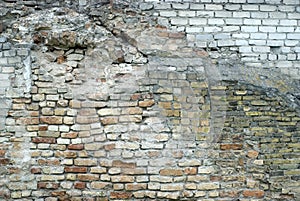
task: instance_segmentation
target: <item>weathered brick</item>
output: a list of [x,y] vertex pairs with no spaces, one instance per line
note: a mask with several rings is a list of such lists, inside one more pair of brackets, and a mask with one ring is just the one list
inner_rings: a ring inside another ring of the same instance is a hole
[[58,189],[59,185],[59,183],[55,182],[38,182],[38,188],[41,189]]
[[110,198],[113,199],[128,199],[132,197],[132,193],[126,192],[111,192],[110,194]]
[[222,144],[221,146],[220,144],[220,149],[223,150],[240,150],[244,147],[243,146],[242,144]]
[[[78,180],[83,181],[92,181],[99,180],[99,174],[78,174],[77,177]],[[88,165],[91,163],[86,164]]]
[[247,197],[251,197],[260,198],[264,197],[264,191],[262,190],[244,190],[243,193],[244,196]]
[[179,169],[163,169],[159,171],[160,175],[165,176],[182,176],[183,174],[183,170]]
[[66,173],[86,173],[87,171],[87,167],[65,167],[64,169]]
[[63,119],[62,117],[54,116],[44,116],[40,117],[40,119],[41,123],[52,124],[61,124],[63,123]]
[[136,163],[130,162],[124,162],[119,160],[115,160],[112,162],[112,166],[114,167],[127,168],[134,168],[136,167]]

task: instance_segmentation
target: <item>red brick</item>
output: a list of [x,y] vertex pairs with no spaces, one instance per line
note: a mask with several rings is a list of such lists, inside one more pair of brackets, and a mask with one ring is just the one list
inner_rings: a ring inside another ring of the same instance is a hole
[[180,169],[163,169],[159,171],[160,175],[167,176],[181,176],[183,175],[183,171]]
[[59,185],[59,183],[51,182],[39,182],[38,184],[38,188],[41,189],[58,189]]
[[2,157],[6,154],[6,150],[0,150],[0,157]]
[[155,103],[155,101],[151,99],[152,100],[149,100],[139,101],[139,106],[142,107],[150,107],[154,105]]
[[83,150],[84,149],[84,145],[82,144],[70,144],[69,146],[68,144],[68,149],[73,150]]
[[71,132],[69,133],[62,133],[61,136],[63,138],[73,139],[77,137],[78,135],[78,133],[76,132]]
[[42,172],[41,168],[31,168],[31,173],[34,174],[40,174]]
[[110,198],[113,199],[128,199],[132,197],[132,193],[126,192],[111,192],[110,194]]
[[86,183],[84,182],[75,182],[74,184],[74,188],[77,189],[82,189],[86,188]]
[[118,160],[114,160],[112,163],[113,168],[114,167],[129,168],[134,168],[136,167],[136,163],[129,163]]
[[47,131],[48,129],[48,125],[43,125],[39,126],[39,131]]
[[185,168],[184,173],[190,175],[196,175],[197,173],[197,167],[187,167],[189,168]]
[[244,197],[251,197],[260,198],[264,197],[264,191],[262,190],[244,190],[243,193]]
[[77,180],[84,181],[92,181],[99,180],[99,175],[97,174],[78,174],[77,178],[79,179]]
[[39,138],[35,137],[37,138],[32,138],[32,142],[35,143],[40,143],[55,144],[56,143],[56,139],[54,138]]
[[17,124],[30,125],[34,125],[39,124],[39,118],[35,118],[25,117],[23,118],[21,118],[17,119]]
[[38,162],[39,165],[60,165],[60,161],[57,159],[50,159],[52,160],[48,159],[48,160],[43,159],[39,159]]
[[66,167],[64,168],[65,172],[70,173],[86,173],[87,171],[87,167]]
[[8,165],[10,160],[6,158],[0,158],[0,166],[3,165]]
[[143,190],[147,188],[147,184],[143,183],[136,184],[132,184],[128,183],[130,184],[125,184],[125,189],[129,191],[132,191]]
[[221,146],[220,144],[220,149],[223,150],[240,150],[244,147],[243,146],[242,144],[222,144]]
[[62,117],[52,116],[44,116],[40,117],[40,119],[41,123],[52,124],[61,124],[63,123],[63,119]]

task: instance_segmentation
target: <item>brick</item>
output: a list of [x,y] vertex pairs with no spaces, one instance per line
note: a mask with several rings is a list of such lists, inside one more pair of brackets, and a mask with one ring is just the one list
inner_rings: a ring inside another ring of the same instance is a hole
[[260,198],[264,197],[264,191],[260,190],[244,190],[243,193],[244,196],[247,197],[251,197]]
[[163,169],[159,171],[160,175],[165,176],[182,176],[183,174],[183,170],[179,169]]
[[134,191],[143,190],[147,189],[147,184],[145,183],[140,183],[138,184],[125,184],[125,189],[128,191]]
[[124,162],[119,160],[115,160],[112,162],[112,166],[114,167],[127,168],[134,168],[136,167],[136,163],[130,162]]
[[223,10],[223,5],[210,4],[206,4],[205,6],[205,10]]
[[78,174],[77,177],[78,180],[83,181],[92,181],[99,180],[99,174]]
[[261,25],[261,20],[257,19],[244,19],[244,24],[247,25]]
[[97,164],[97,160],[95,159],[83,159],[83,158],[81,159],[77,158],[79,159],[74,159],[74,164],[77,166],[96,166]]
[[64,169],[66,173],[86,173],[87,171],[87,167],[65,167]]
[[177,12],[173,11],[160,11],[160,16],[167,17],[175,17],[177,14]]
[[58,189],[59,185],[59,183],[53,182],[38,182],[38,186],[37,184],[38,189]]
[[132,176],[120,175],[116,175],[118,176],[111,176],[111,181],[114,183],[130,183],[134,182],[134,177]]
[[154,105],[155,103],[155,101],[151,99],[152,100],[149,100],[139,101],[138,105],[141,107],[150,107]]
[[188,24],[188,19],[180,18],[172,18],[171,20],[171,24],[174,25],[184,25]]
[[132,193],[128,192],[111,192],[110,194],[110,198],[113,199],[128,199],[132,197]]
[[242,144],[222,144],[221,146],[220,144],[220,149],[223,150],[240,150],[244,147],[243,146]]
[[40,143],[55,144],[56,143],[56,139],[54,138],[45,138],[47,137],[41,138],[39,138],[35,137],[37,138],[32,138],[32,142],[35,143]]
[[196,12],[191,10],[187,10],[183,11],[178,11],[178,16],[183,17],[194,17],[196,14]]
[[214,190],[219,189],[220,186],[219,183],[201,183],[197,185],[197,189],[200,190]]
[[84,149],[84,145],[82,144],[71,144],[67,146],[68,149],[73,150],[83,150]]
[[52,124],[61,124],[64,122],[62,121],[63,119],[62,117],[52,116],[44,116],[40,117],[40,119],[41,123]]
[[85,189],[86,187],[86,183],[84,182],[78,182],[78,181],[74,183],[74,188],[77,189]]

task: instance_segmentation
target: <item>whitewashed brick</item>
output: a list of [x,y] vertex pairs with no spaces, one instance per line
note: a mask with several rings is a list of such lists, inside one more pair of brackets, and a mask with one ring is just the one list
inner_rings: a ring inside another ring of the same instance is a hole
[[230,19],[225,19],[225,24],[228,25],[242,25],[243,23],[243,19],[241,18],[228,18]]
[[[300,18],[300,13],[288,13],[288,19],[295,19],[299,20]],[[299,8],[300,8],[300,7],[299,6]]]
[[160,11],[160,16],[167,17],[173,17],[177,16],[177,13],[174,11]]
[[154,8],[158,10],[164,10],[171,9],[171,4],[169,3],[164,3],[166,2],[162,3],[156,3],[154,4]]
[[250,36],[251,39],[267,39],[268,34],[266,33],[251,33]]
[[282,53],[287,53],[291,52],[291,48],[289,47],[282,47],[281,49]]
[[182,18],[172,18],[171,20],[171,24],[174,25],[184,25],[188,24],[188,19]]
[[286,40],[284,41],[286,46],[295,46],[299,44],[299,41],[297,40]]
[[225,4],[224,8],[226,9],[224,10],[233,11],[240,10],[241,6],[242,5],[236,4]]
[[233,17],[238,18],[250,18],[250,12],[233,12]]
[[247,3],[252,4],[260,4],[264,3],[264,0],[247,0]]
[[286,15],[288,14],[281,12],[270,12],[269,15],[270,18],[279,18],[280,19],[288,17]]
[[263,19],[262,22],[263,25],[279,25],[279,20],[275,19]]
[[193,10],[204,10],[204,4],[199,4],[191,3],[190,5],[190,9]]
[[266,40],[249,40],[249,44],[251,45],[255,45],[262,46],[266,45]]
[[269,33],[269,39],[285,39],[286,38],[286,34],[284,33]]
[[258,26],[241,26],[241,31],[244,32],[248,32],[253,33],[258,32]]
[[206,4],[205,7],[206,10],[223,10],[223,5],[210,4]]
[[204,32],[210,33],[213,32],[218,32],[222,31],[222,28],[215,26],[211,26],[209,27],[204,27]]
[[234,40],[219,40],[218,42],[218,46],[222,47],[223,46],[234,46],[235,44]]
[[234,38],[244,39],[248,39],[250,36],[250,34],[246,33],[235,33],[231,36]]
[[261,20],[257,19],[244,19],[244,24],[247,25],[261,25]]
[[273,61],[277,60],[277,55],[275,54],[269,54],[268,57],[269,60]]
[[[297,59],[297,55],[295,54],[288,54],[287,57],[288,60],[296,60]],[[297,51],[295,48],[295,52],[300,52],[300,47]]]
[[258,5],[242,5],[242,10],[251,11],[255,11],[259,10],[259,9]]
[[292,61],[278,61],[276,65],[276,66],[281,68],[284,67],[292,67],[293,65]]
[[276,32],[276,26],[259,26],[259,31],[262,32]]
[[203,32],[203,28],[201,27],[186,27],[186,32],[189,33],[196,33]]
[[253,52],[270,52],[270,47],[266,46],[255,46],[251,49],[253,49]]
[[267,40],[267,45],[270,46],[279,47],[284,45],[284,41],[282,40]]
[[280,25],[285,26],[296,26],[297,24],[297,20],[280,20]]
[[299,5],[300,4],[300,0],[283,0],[283,4],[290,5]]
[[229,0],[229,3],[246,3],[246,0]]
[[214,37],[216,39],[230,39],[231,38],[231,34],[227,33],[218,33],[220,34],[215,34]]
[[189,20],[189,24],[192,25],[206,25],[207,23],[207,19],[199,18],[190,18]]
[[196,36],[196,40],[204,41],[207,40],[212,40],[213,39],[213,35],[211,34],[199,34],[197,35]]
[[263,19],[268,18],[268,13],[266,12],[251,12],[251,18],[258,18]]
[[248,40],[235,40],[235,44],[238,46],[245,46],[249,45],[249,44]]
[[295,10],[295,6],[280,5],[279,7],[278,5],[278,10],[284,12],[294,12]]
[[224,17],[225,18],[232,17],[232,12],[224,11],[215,11],[215,17]]
[[290,33],[295,31],[295,27],[277,27],[277,32],[281,33],[279,32],[285,32]]
[[196,15],[196,11],[178,11],[178,15],[181,17],[195,17]]
[[300,40],[300,33],[288,33],[287,36],[288,39]]
[[214,18],[216,19],[208,19],[208,24],[213,25],[223,25],[224,24],[224,20],[222,19],[218,19]]
[[223,32],[235,32],[240,31],[240,27],[238,26],[224,26],[223,28]]
[[197,11],[196,14],[197,16],[202,17],[214,17],[214,12],[212,11]]
[[260,6],[259,10],[262,11],[276,11],[277,7],[278,6],[270,5],[260,5]]
[[189,3],[173,3],[172,6],[172,8],[177,9],[189,9],[190,5]]

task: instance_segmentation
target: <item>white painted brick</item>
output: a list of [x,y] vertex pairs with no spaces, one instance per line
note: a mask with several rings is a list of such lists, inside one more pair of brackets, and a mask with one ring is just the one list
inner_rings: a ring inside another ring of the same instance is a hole
[[282,40],[267,40],[267,45],[270,46],[276,47],[280,47],[284,45],[284,41]]
[[232,17],[232,12],[224,11],[215,11],[215,17],[224,17],[225,18]]
[[210,41],[208,45],[208,47],[217,47],[217,41]]
[[259,9],[258,5],[242,5],[242,10],[253,11],[258,11]]
[[244,19],[244,24],[247,25],[261,25],[261,20],[257,19]]
[[167,17],[174,17],[178,14],[174,11],[160,11],[160,16]]
[[245,46],[249,45],[249,44],[248,40],[235,40],[235,44],[238,46]]
[[253,49],[253,52],[261,52],[259,53],[264,52],[270,52],[270,47],[264,46],[255,46],[251,49]]
[[292,67],[293,65],[294,64],[290,61],[280,61],[278,62],[277,62],[276,66],[281,68],[284,67]]
[[270,5],[260,5],[260,9],[258,10],[263,11],[276,11],[277,7],[278,6]]
[[207,23],[207,19],[203,18],[190,18],[189,20],[189,24],[192,25],[206,25]]
[[286,39],[286,34],[284,33],[269,33],[269,39]]
[[300,33],[288,33],[287,35],[287,39],[289,39],[300,40]]
[[268,57],[269,60],[273,61],[277,60],[277,55],[275,54],[269,54]]
[[259,29],[260,32],[276,32],[276,26],[260,26]]
[[172,18],[171,20],[171,24],[174,25],[186,25],[188,23],[188,19],[182,18]]
[[[196,38],[194,34],[187,34],[187,36],[186,36],[188,41],[195,41]],[[187,28],[188,28],[188,27],[187,26]]]
[[171,4],[169,3],[164,3],[166,2],[162,3],[155,3],[154,5],[154,9],[158,10],[162,10],[171,9]]
[[[295,54],[288,54],[287,57],[288,60],[296,60],[297,59],[297,55]],[[300,52],[300,48],[299,51],[298,52]],[[296,50],[294,51],[297,52]]]
[[290,53],[291,52],[291,48],[289,47],[282,47],[281,49],[282,53]]
[[250,35],[250,39],[267,39],[267,35],[268,37],[267,33],[251,33]]
[[178,11],[178,15],[181,17],[195,17],[196,15],[196,11]]
[[202,17],[214,17],[214,12],[212,11],[197,11],[196,14],[197,16]]
[[295,46],[299,44],[299,41],[297,40],[286,40],[284,41],[286,46]]
[[263,25],[279,25],[279,20],[275,19],[263,19],[262,22]]
[[277,56],[277,60],[284,61],[288,60],[287,59],[287,55],[278,54]]
[[259,60],[264,61],[266,61],[268,57],[268,54],[259,54]]
[[189,33],[196,33],[203,32],[203,27],[186,27],[186,32]]
[[226,26],[227,25],[242,25],[243,23],[243,19],[239,18],[241,19],[237,18],[228,18],[230,19],[225,19]]
[[297,24],[297,20],[280,20],[280,25],[285,26],[296,26]]
[[238,18],[250,18],[250,12],[233,12],[233,17]]
[[236,4],[225,4],[224,8],[226,9],[224,10],[232,11],[236,10],[240,10],[241,6],[242,5]]
[[264,0],[247,0],[247,3],[252,4],[260,4],[264,3]]
[[206,10],[223,10],[223,5],[211,4],[206,4],[205,7]]
[[[295,19],[299,20],[300,18],[300,13],[288,13],[288,19]],[[300,8],[300,7],[299,6],[299,8]]]
[[207,42],[202,41],[198,41],[194,44],[198,47],[207,47]]
[[213,25],[223,25],[224,24],[224,20],[222,19],[218,19],[214,18],[216,19],[208,19],[208,24]]
[[288,17],[286,15],[288,14],[281,12],[270,12],[269,15],[269,17],[274,19],[275,18],[279,18],[280,19]]
[[213,35],[211,34],[197,34],[196,36],[196,40],[204,41],[211,40],[213,39]]
[[203,4],[199,4],[191,3],[190,5],[190,9],[193,10],[204,10],[204,5]]
[[231,38],[231,34],[227,33],[218,33],[220,34],[215,34],[214,37],[216,39],[230,39]]
[[290,5],[299,5],[300,4],[300,0],[283,0],[283,4]]
[[224,26],[223,28],[223,32],[235,32],[240,31],[240,27],[238,26]]
[[249,40],[249,44],[252,45],[261,46],[265,46],[266,44],[266,40]]
[[189,3],[173,3],[172,6],[172,8],[177,9],[189,9],[190,5]]
[[228,3],[228,0],[213,0],[213,3],[222,3],[223,4]]
[[266,12],[251,12],[251,18],[262,18],[263,19],[268,18],[268,13]]
[[244,53],[251,53],[252,51],[252,47],[248,46],[243,46],[239,47],[239,52]]
[[222,28],[215,26],[212,26],[208,27],[204,27],[204,32],[208,32],[209,33],[214,32],[218,32],[222,31]]
[[285,32],[290,33],[295,31],[295,27],[277,27],[277,32],[281,33],[279,32]]
[[295,10],[295,6],[291,6],[282,5],[278,6],[278,10],[284,12],[294,12]]
[[233,38],[244,39],[248,39],[250,36],[250,34],[246,33],[236,33],[232,35]]
[[223,46],[234,46],[235,44],[234,40],[219,40],[218,42],[218,46],[222,47]]
[[229,3],[240,3],[238,4],[242,3],[246,3],[246,0],[229,0]]
[[241,26],[241,31],[244,32],[248,32],[253,33],[258,32],[258,26]]

